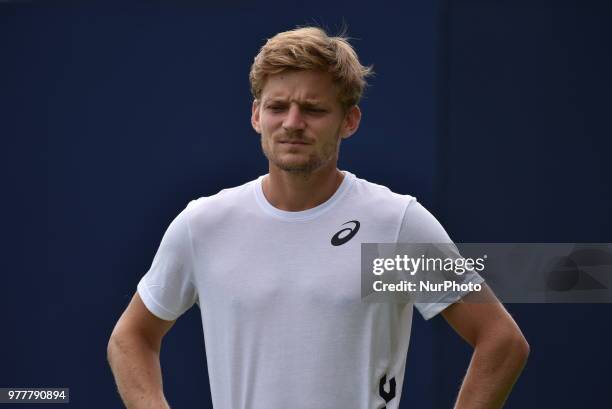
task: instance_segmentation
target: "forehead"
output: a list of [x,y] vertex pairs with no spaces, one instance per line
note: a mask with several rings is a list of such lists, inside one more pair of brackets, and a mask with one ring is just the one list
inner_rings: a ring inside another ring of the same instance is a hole
[[332,78],[331,74],[319,71],[291,70],[268,76],[262,90],[261,99],[264,100],[277,99],[303,101],[324,101],[328,102],[339,101],[338,89]]

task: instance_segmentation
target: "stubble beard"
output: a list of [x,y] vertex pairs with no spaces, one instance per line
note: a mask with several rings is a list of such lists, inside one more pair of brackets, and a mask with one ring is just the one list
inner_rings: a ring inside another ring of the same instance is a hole
[[265,143],[268,139],[262,135],[261,140],[262,150],[269,162],[283,171],[295,174],[299,174],[308,175],[325,165],[338,156],[340,136],[338,131],[335,139],[328,144],[324,145],[321,154],[317,151],[310,154],[306,160],[299,161],[287,160],[283,160],[278,152],[274,152],[273,142]]

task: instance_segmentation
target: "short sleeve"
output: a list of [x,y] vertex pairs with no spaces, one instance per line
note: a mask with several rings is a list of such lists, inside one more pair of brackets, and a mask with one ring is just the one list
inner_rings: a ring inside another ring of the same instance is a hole
[[[406,208],[398,236],[397,243],[453,243],[450,237],[437,219],[426,209],[413,198],[408,204]],[[415,307],[423,317],[427,321],[452,304],[458,301],[470,292],[469,291],[461,292],[454,291],[440,294],[440,298],[436,302],[426,303],[415,303]],[[485,281],[479,274],[474,271],[469,271],[461,276],[461,283],[468,283],[479,284]]]
[[141,279],[137,287],[138,293],[146,306],[152,313],[163,320],[173,321],[194,305],[197,299],[197,294],[193,279],[193,258],[191,238],[188,222],[188,206],[171,222],[164,235],[149,270]]

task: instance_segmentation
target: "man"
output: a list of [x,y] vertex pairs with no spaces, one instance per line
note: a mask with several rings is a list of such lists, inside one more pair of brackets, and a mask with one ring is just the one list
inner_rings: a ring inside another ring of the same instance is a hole
[[[360,298],[360,243],[369,242],[441,243],[451,241],[439,223],[411,196],[398,195],[336,168],[340,143],[358,130],[361,114],[358,104],[370,69],[361,65],[351,45],[341,37],[329,37],[321,29],[309,27],[281,33],[266,42],[255,59],[249,76],[254,97],[251,120],[269,163],[269,174],[244,185],[193,201],[173,221],[164,236],[151,267],[139,283],[138,290],[113,331],[107,353],[121,395],[128,408],[168,408],[162,389],[159,355],[162,338],[180,315],[197,302],[201,308],[213,405],[217,409],[352,409],[399,408],[413,309],[413,303],[365,303]],[[528,346],[516,324],[502,306],[492,298],[490,303],[416,304],[425,319],[440,313],[475,350],[457,401],[457,408],[501,408],[527,358]],[[467,280],[482,282],[475,274]]]

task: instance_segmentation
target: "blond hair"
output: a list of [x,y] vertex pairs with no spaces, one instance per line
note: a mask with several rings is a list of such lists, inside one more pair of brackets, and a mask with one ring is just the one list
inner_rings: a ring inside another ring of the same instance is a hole
[[358,104],[362,96],[364,89],[367,84],[365,78],[373,73],[372,67],[363,66],[359,61],[357,54],[349,43],[346,37],[342,35],[331,37],[322,29],[317,27],[304,27],[282,32],[267,40],[254,59],[249,76],[252,96],[259,100],[268,75],[277,74],[287,70],[317,70],[330,73],[334,81],[338,86],[340,103],[346,108]]

